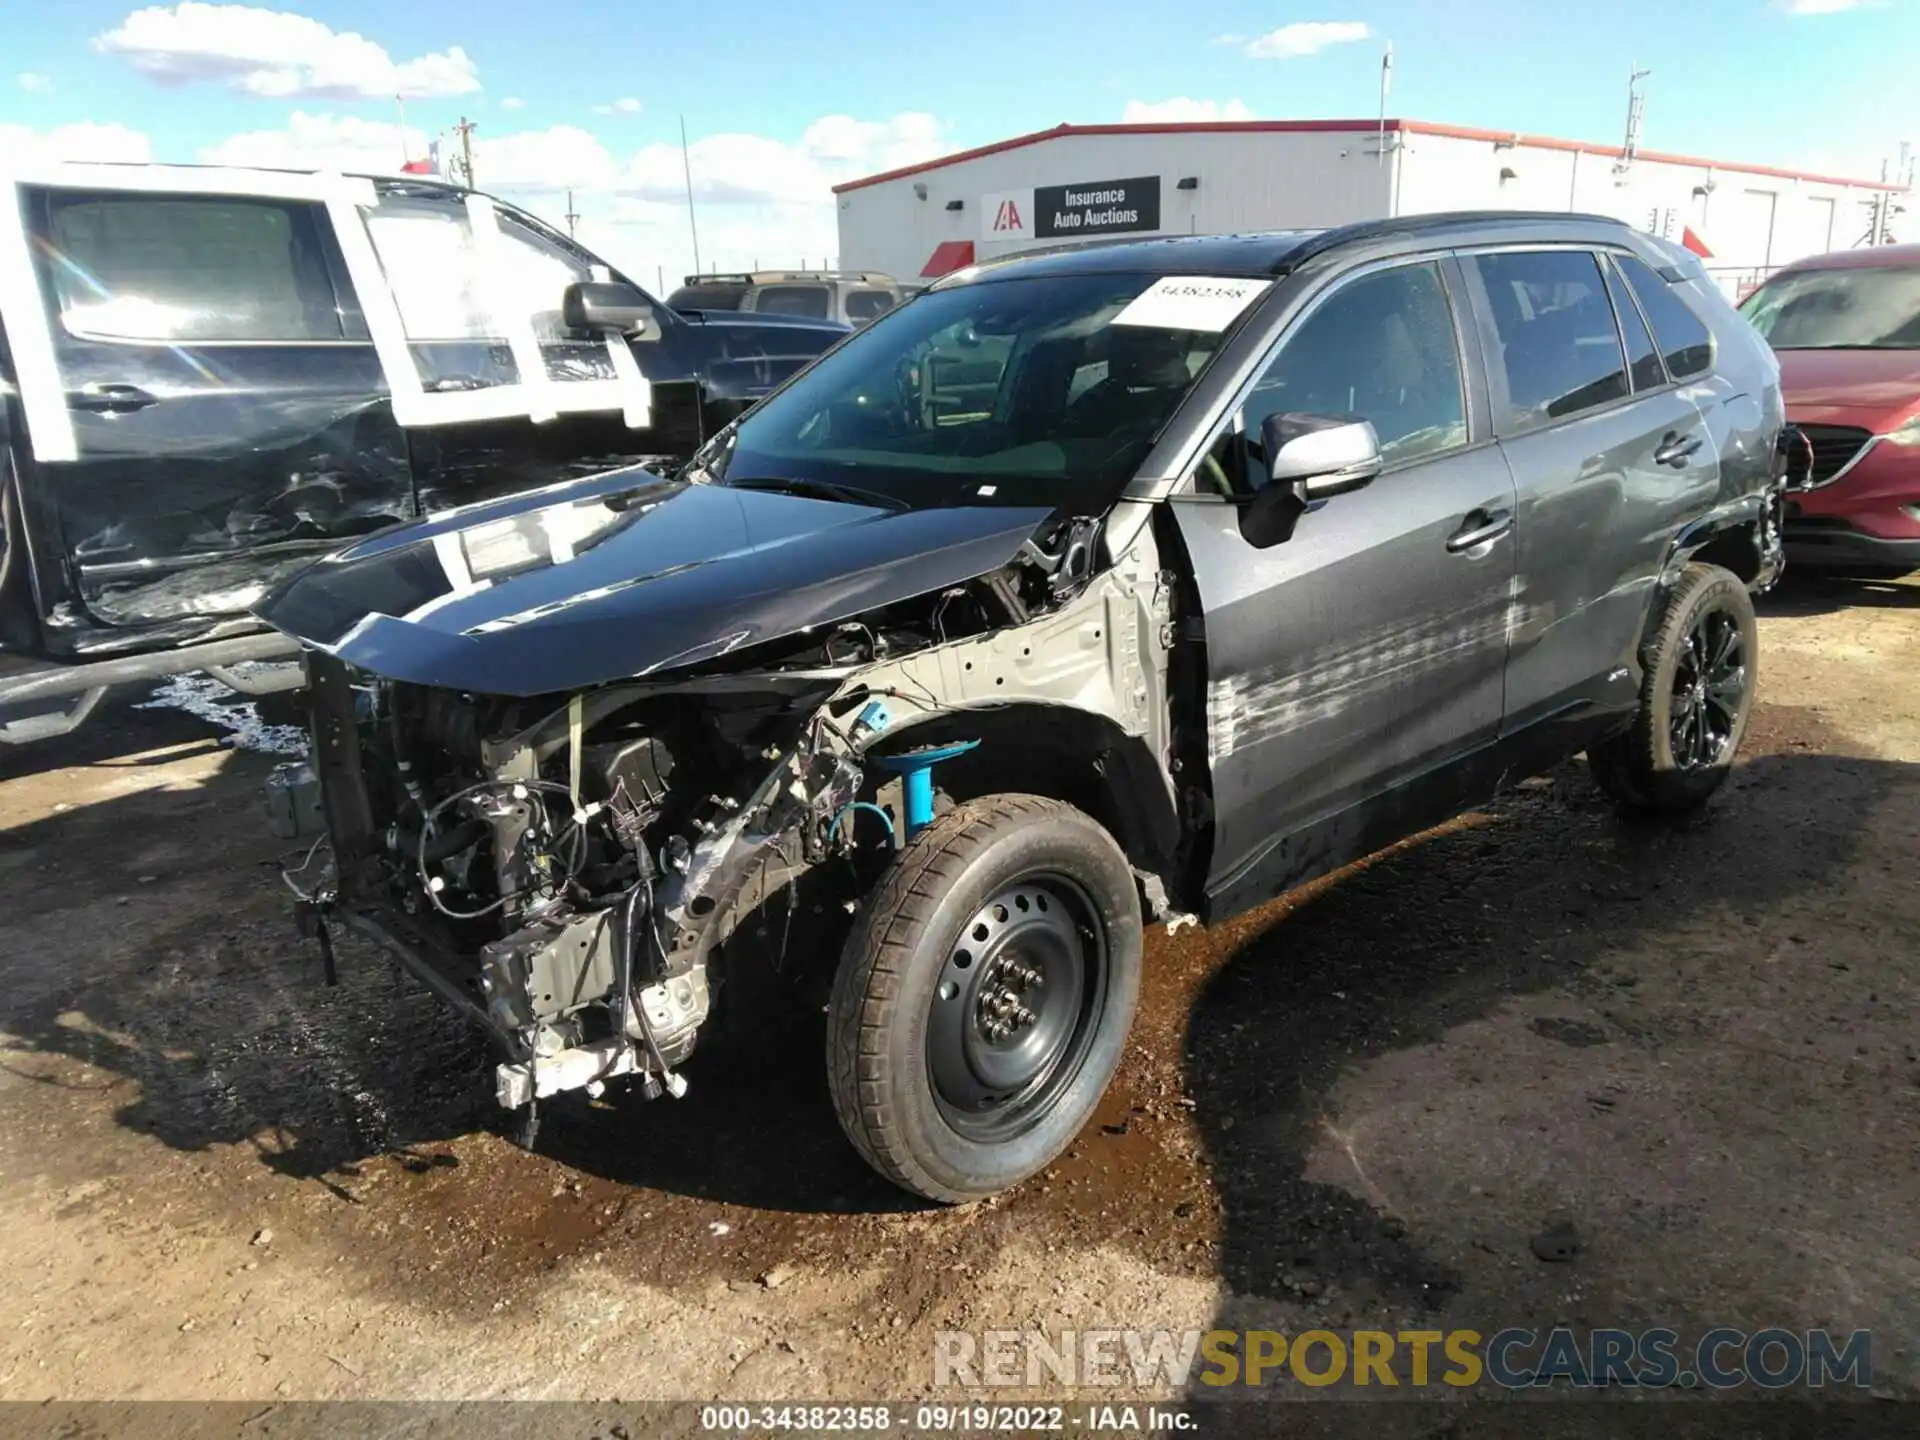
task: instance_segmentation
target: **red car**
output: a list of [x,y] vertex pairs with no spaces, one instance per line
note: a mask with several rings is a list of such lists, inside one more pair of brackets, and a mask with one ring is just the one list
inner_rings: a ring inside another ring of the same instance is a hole
[[1782,268],[1740,303],[1740,310],[1779,355],[1789,418],[1811,439],[1815,460],[1809,487],[1789,498],[1785,535],[1790,566],[1856,573],[1903,573],[1920,569],[1920,244],[1868,248],[1816,256]]

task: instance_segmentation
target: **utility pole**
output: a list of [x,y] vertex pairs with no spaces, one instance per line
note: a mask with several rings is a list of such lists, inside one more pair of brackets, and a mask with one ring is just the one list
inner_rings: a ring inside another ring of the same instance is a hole
[[567,222],[570,238],[577,238],[576,228],[578,219],[582,217],[574,209],[573,191],[570,187],[567,192],[567,212],[564,218]]
[[455,130],[461,141],[463,182],[468,189],[475,189],[471,139],[472,132],[478,127],[463,115]]
[[680,125],[683,153],[683,167],[685,175],[688,213],[693,252],[695,274],[702,273],[700,262],[693,190],[690,165],[690,151],[688,146],[684,116],[680,116]]

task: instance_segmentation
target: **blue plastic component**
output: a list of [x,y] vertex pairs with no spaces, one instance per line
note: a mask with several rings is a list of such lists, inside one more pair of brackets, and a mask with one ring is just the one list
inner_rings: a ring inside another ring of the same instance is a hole
[[935,765],[973,750],[980,742],[974,740],[924,748],[876,758],[882,767],[902,776],[907,837],[912,838],[932,822],[934,794],[932,770]]
[[855,722],[855,731],[866,733],[877,733],[885,730],[891,725],[893,717],[890,709],[883,699],[874,698],[862,709]]

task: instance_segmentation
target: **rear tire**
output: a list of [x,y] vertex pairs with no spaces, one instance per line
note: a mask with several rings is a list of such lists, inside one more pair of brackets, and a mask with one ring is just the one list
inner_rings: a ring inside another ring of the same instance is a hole
[[864,901],[839,965],[828,1013],[828,1070],[833,1102],[843,1130],[870,1165],[902,1188],[943,1203],[963,1203],[1003,1191],[1044,1167],[1068,1145],[1091,1116],[1120,1060],[1138,995],[1142,933],[1139,893],[1129,862],[1106,830],[1072,806],[1036,796],[1001,793],[951,808],[908,844]]
[[1752,601],[1743,581],[1717,565],[1691,564],[1669,596],[1658,627],[1644,653],[1644,675],[1639,709],[1631,730],[1588,751],[1589,768],[1600,788],[1628,811],[1654,815],[1681,815],[1698,809],[1725,782],[1749,719],[1758,676],[1758,636]]

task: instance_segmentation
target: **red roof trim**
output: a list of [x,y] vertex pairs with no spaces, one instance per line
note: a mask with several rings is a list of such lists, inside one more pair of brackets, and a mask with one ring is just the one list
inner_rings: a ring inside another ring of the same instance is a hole
[[973,264],[975,259],[975,246],[972,240],[949,240],[938,243],[920,273],[920,278],[939,278]]
[[[1378,132],[1382,123],[1378,118],[1133,124],[1059,125],[912,165],[845,182],[832,188],[836,195],[1054,139],[1078,136],[1120,136],[1165,134],[1330,133]],[[1557,138],[1390,118],[1383,123],[1388,131],[1458,139],[1497,142],[1619,158],[1620,148]],[[1737,162],[1720,161],[1673,153],[1639,150],[1638,159],[1824,184],[1900,192],[1907,188],[1886,182],[1843,177]]]

